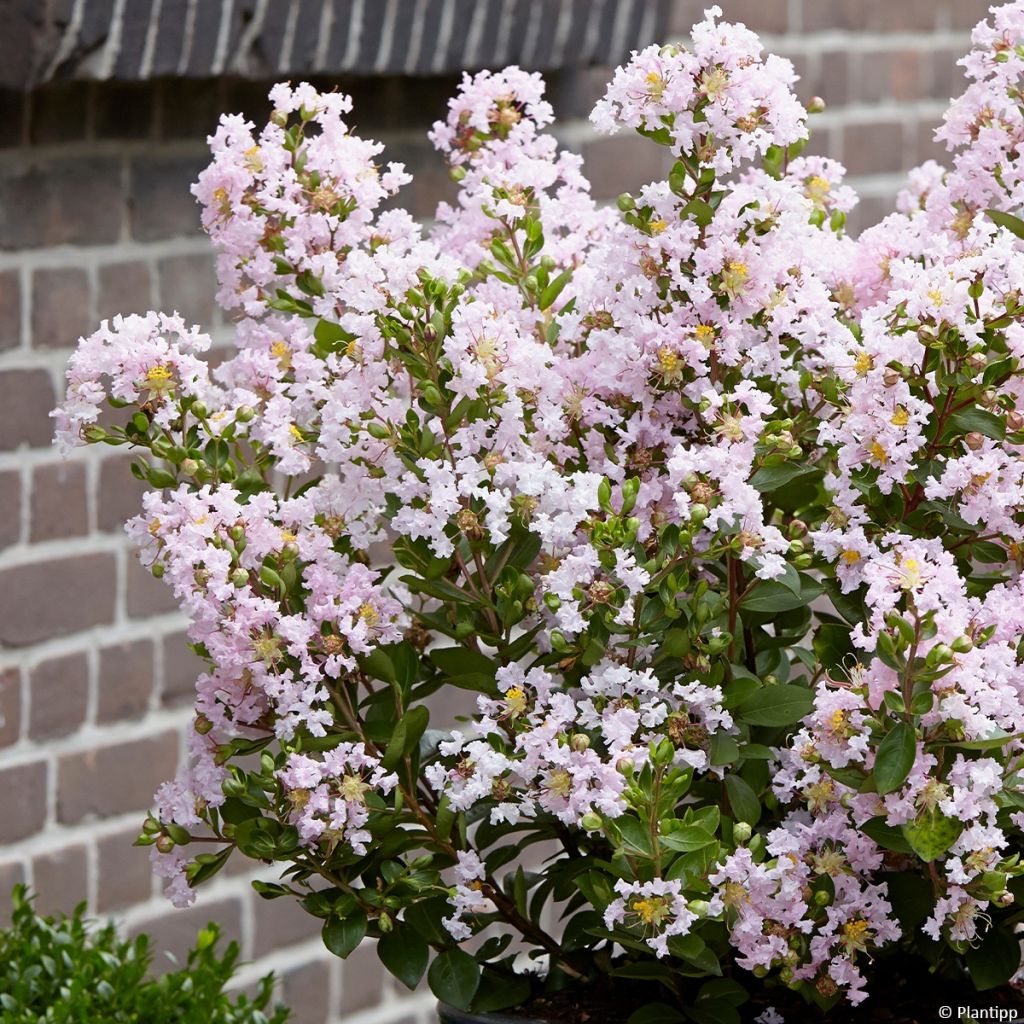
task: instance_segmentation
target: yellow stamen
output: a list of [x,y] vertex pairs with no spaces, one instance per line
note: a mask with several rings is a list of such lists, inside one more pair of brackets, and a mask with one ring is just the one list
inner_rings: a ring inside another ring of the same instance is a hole
[[906,426],[909,421],[909,414],[906,408],[898,405],[891,419],[891,424],[899,426]]
[[843,561],[848,565],[852,565],[860,560],[861,556],[856,550],[850,549],[846,549],[842,554]]

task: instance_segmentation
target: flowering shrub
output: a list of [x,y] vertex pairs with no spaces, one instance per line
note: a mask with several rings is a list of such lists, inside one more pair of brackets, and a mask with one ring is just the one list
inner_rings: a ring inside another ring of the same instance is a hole
[[[486,1011],[527,1000],[534,967],[555,987],[610,975],[702,1020],[733,1021],[752,975],[823,1006],[866,998],[872,960],[894,950],[983,988],[1004,985],[1021,965],[1014,904],[1024,803],[1024,586],[1024,257],[1023,1],[976,29],[967,89],[939,129],[954,155],[949,173],[930,163],[912,174],[898,212],[853,241],[842,229],[855,199],[836,161],[799,155],[808,133],[791,66],[713,8],[694,30],[692,47],[648,47],[618,71],[593,116],[601,131],[633,130],[673,152],[671,174],[608,210],[593,203],[579,158],[556,147],[539,77],[514,68],[469,77],[432,135],[461,189],[427,234],[402,210],[380,208],[408,176],[346,128],[347,97],[278,85],[265,129],[226,116],[211,141],[215,158],[194,188],[218,254],[219,302],[234,314],[236,353],[211,374],[202,356],[211,340],[175,316],[116,317],[80,345],[57,418],[59,443],[129,445],[151,490],[128,528],[144,564],[174,589],[208,669],[198,679],[189,768],[160,789],[141,835],[178,906],[235,853],[281,867],[258,891],[301,900],[340,957],[371,935],[386,966],[410,987],[425,973],[440,999]],[[430,696],[452,687],[466,692],[469,715],[455,731],[430,729]]]

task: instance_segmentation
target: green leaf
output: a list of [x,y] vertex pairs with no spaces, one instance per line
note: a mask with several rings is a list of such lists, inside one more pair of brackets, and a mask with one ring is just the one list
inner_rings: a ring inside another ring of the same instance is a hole
[[531,985],[528,975],[511,975],[484,968],[480,984],[472,1002],[472,1012],[477,1013],[488,1013],[526,1004],[531,994]]
[[965,408],[953,414],[949,419],[946,435],[958,433],[965,434],[975,432],[1000,441],[1005,437],[1006,429],[1006,423],[1003,418],[980,408]]
[[777,466],[764,466],[757,470],[750,479],[750,483],[761,493],[770,493],[796,480],[821,471],[802,462],[784,462]]
[[416,931],[410,927],[397,927],[391,932],[383,935],[378,942],[377,947],[378,956],[386,968],[409,989],[414,989],[419,983],[427,967],[429,956],[428,942]]
[[561,273],[550,282],[543,290],[540,295],[538,304],[540,310],[545,310],[552,306],[572,276],[573,268],[568,268]]
[[750,725],[781,726],[793,724],[809,714],[813,706],[813,693],[805,687],[793,684],[784,684],[760,689],[740,704],[738,711],[742,720]]
[[458,948],[440,953],[431,964],[428,973],[428,983],[433,994],[441,1001],[459,1009],[468,1010],[480,983],[480,967],[474,958]]
[[1014,215],[995,209],[989,209],[985,211],[991,220],[999,226],[1005,228],[1010,231],[1019,238],[1024,239],[1024,221]]
[[322,931],[323,942],[330,952],[343,959],[348,957],[366,936],[368,925],[367,913],[360,908],[356,908],[344,918],[330,917],[325,921]]
[[746,781],[737,775],[728,775],[725,780],[725,785],[731,807],[734,815],[738,820],[753,825],[759,820],[761,813],[761,806],[757,796],[754,791]]
[[902,825],[903,833],[915,853],[927,862],[931,862],[946,852],[958,838],[963,829],[963,823],[938,812],[923,814],[913,821]]
[[917,735],[915,727],[906,722],[901,722],[888,732],[879,745],[874,766],[873,773],[878,793],[883,796],[897,790],[903,784],[912,768],[915,760]]
[[757,582],[756,586],[751,587],[740,601],[740,607],[750,612],[767,613],[775,613],[795,609],[807,604],[808,600],[802,593],[794,593],[792,589],[781,583],[771,580]]
[[994,926],[987,933],[979,946],[969,948],[966,954],[967,967],[976,989],[984,991],[1000,987],[1006,984],[1021,964],[1020,940],[1007,929]]
[[914,852],[901,829],[887,824],[884,818],[876,817],[863,824],[860,829],[870,838],[884,849],[905,854]]
[[704,829],[697,826],[685,826],[660,837],[659,841],[662,846],[675,851],[686,853],[701,849],[717,842],[716,837]]
[[409,709],[396,725],[381,762],[384,769],[391,770],[400,764],[403,758],[417,747],[429,721],[429,710],[422,704]]
[[657,1002],[647,1004],[632,1013],[628,1019],[627,1024],[675,1024],[685,1018],[681,1011],[669,1005]]

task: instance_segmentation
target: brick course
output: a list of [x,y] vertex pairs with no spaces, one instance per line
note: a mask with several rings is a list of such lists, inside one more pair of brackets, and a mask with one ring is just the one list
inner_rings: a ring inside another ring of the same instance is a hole
[[[91,449],[65,465],[51,449],[51,419],[66,359],[77,335],[116,313],[175,307],[223,340],[229,317],[213,309],[212,258],[188,187],[205,160],[205,142],[221,110],[240,110],[259,124],[268,114],[265,92],[280,54],[269,49],[252,69],[268,80],[212,79],[192,53],[194,81],[51,83],[25,96],[0,89],[0,574],[0,919],[12,881],[24,878],[42,891],[44,905],[68,909],[81,897],[96,911],[117,913],[130,928],[148,928],[180,952],[195,929],[213,917],[241,939],[247,983],[274,967],[296,1012],[295,1024],[336,1024],[344,1013],[370,1014],[367,1024],[429,1020],[430,997],[399,996],[367,948],[343,966],[324,955],[315,923],[280,902],[266,903],[249,890],[254,865],[233,861],[184,915],[167,907],[148,871],[148,851],[130,846],[155,785],[174,772],[200,663],[190,650],[168,590],[137,565],[123,536],[123,521],[139,511],[142,487],[127,474],[130,457],[123,449]],[[801,75],[799,96],[823,95],[829,108],[814,119],[811,150],[846,161],[863,200],[851,223],[863,226],[887,212],[904,169],[943,152],[931,139],[949,97],[963,89],[962,72],[953,65],[988,0],[730,0],[725,15],[766,34],[766,45],[792,59]],[[400,199],[418,216],[429,216],[439,198],[451,198],[453,185],[423,135],[430,122],[443,114],[453,75],[409,81],[394,77],[315,81],[352,90],[356,101],[352,124],[389,144],[388,158],[406,161],[418,180]],[[548,77],[565,144],[586,154],[597,197],[606,200],[661,173],[665,153],[628,137],[597,141],[585,120],[608,75],[601,68]],[[163,0],[153,74],[174,76],[181,52],[185,0]],[[670,32],[679,36],[707,5],[706,0],[675,0]],[[103,26],[83,23],[81,39],[99,46]]]

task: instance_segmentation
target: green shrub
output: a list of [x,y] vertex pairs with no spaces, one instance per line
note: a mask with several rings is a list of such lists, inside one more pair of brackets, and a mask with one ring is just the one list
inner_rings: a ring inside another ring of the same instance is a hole
[[238,943],[231,942],[222,955],[218,954],[219,929],[213,923],[201,930],[184,966],[157,979],[148,975],[152,954],[147,936],[122,940],[112,924],[100,925],[84,918],[84,904],[77,907],[71,917],[50,918],[37,913],[24,886],[16,886],[13,893],[13,924],[0,934],[0,1024],[216,1024],[284,1024],[290,1013],[283,1006],[270,1007],[272,975],[261,978],[256,996],[223,992],[235,971],[239,954]]

